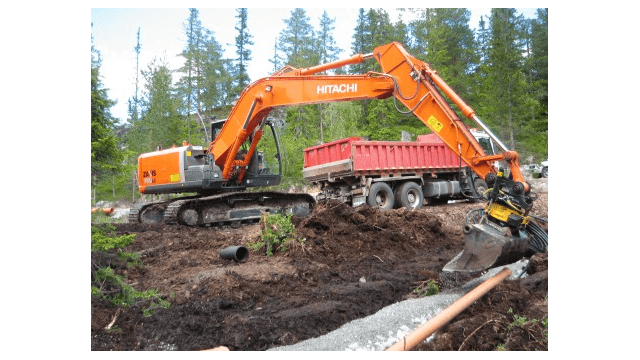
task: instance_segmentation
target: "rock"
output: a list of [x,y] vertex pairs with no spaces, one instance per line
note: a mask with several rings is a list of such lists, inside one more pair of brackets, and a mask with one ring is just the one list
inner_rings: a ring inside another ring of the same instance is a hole
[[548,291],[548,270],[543,270],[545,271],[537,272],[532,275],[525,278],[521,281],[522,286],[529,288],[533,290],[539,290]]

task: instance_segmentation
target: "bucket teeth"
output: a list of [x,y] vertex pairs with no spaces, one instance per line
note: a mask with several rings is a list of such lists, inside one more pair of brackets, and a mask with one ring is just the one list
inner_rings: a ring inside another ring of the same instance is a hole
[[443,271],[480,271],[519,260],[528,251],[529,243],[528,238],[524,235],[517,236],[511,235],[507,232],[502,232],[487,224],[470,224],[465,226],[465,248],[453,259],[444,266]]

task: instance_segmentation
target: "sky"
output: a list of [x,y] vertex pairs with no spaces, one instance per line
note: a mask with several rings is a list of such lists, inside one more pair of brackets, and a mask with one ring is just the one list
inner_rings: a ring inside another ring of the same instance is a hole
[[[139,27],[141,48],[139,64],[140,68],[145,70],[154,57],[166,58],[170,69],[176,69],[182,66],[185,59],[176,55],[185,47],[186,41],[183,26],[189,16],[189,8],[165,8],[161,9],[141,8],[135,9],[113,8],[91,8],[91,15],[93,44],[100,53],[102,59],[101,74],[104,87],[108,90],[109,97],[118,103],[110,109],[113,116],[123,122],[127,119],[127,101],[135,95],[136,55],[134,51]],[[274,55],[274,44],[279,34],[285,27],[284,20],[290,18],[293,8],[250,8],[248,12],[248,31],[252,35],[254,44],[250,47],[252,60],[248,63],[248,72],[252,81],[270,75],[274,66],[268,61]],[[338,58],[349,58],[353,32],[358,18],[358,8],[343,9],[339,8],[304,8],[313,27],[317,30],[323,11],[336,20],[333,35],[339,48],[343,49]],[[203,26],[213,31],[216,39],[225,49],[224,57],[235,58],[236,14],[235,8],[198,8],[201,22]],[[410,14],[400,12],[393,8],[385,8],[393,23],[401,18],[406,24],[411,19]],[[476,27],[481,15],[488,16],[490,8],[472,9],[470,23],[472,28]],[[517,9],[528,18],[535,18],[536,10],[532,9]],[[139,89],[143,88],[142,77]],[[176,73],[174,81],[179,77]]]

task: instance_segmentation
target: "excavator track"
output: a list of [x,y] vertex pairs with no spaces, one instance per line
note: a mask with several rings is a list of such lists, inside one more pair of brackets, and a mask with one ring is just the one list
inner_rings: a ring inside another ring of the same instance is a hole
[[129,222],[176,224],[191,226],[216,225],[236,225],[258,221],[264,213],[291,213],[302,217],[312,212],[316,200],[309,194],[294,194],[274,192],[234,192],[202,197],[194,197],[180,198],[172,200],[141,205],[131,210],[129,218]]

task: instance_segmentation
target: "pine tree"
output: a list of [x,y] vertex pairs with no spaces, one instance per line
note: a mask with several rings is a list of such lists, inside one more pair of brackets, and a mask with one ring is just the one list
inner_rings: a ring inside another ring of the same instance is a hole
[[99,53],[92,44],[91,69],[91,154],[92,164],[91,169],[92,175],[98,175],[103,168],[111,163],[113,159],[117,157],[117,140],[113,134],[115,126],[115,121],[109,110],[116,102],[108,98],[107,89],[104,88],[100,77],[100,71],[101,61]]
[[[324,11],[320,19],[320,28],[317,41],[319,57],[319,63],[326,63],[338,60],[338,53],[340,53],[340,49],[336,45],[333,35],[335,19],[331,19],[326,11]],[[328,104],[319,104],[318,107],[320,138],[320,142],[325,142],[325,133],[324,129],[326,123],[335,119],[327,116]]]
[[313,26],[311,26],[309,17],[306,14],[305,9],[297,8],[291,12],[290,18],[284,20],[286,28],[281,31],[278,40],[277,50],[283,52],[286,64],[296,67],[305,67],[317,65],[319,58],[319,54],[314,53],[315,43]]
[[478,65],[479,59],[475,49],[474,33],[469,27],[470,11],[466,9],[425,9],[420,18],[412,23],[412,27],[416,32],[416,43],[421,45],[415,50],[415,56],[430,64],[447,83],[464,99],[468,102],[474,101],[473,91],[474,79],[472,73]]
[[139,56],[141,51],[140,36],[140,28],[138,28],[137,35],[137,40],[135,48],[134,46],[134,51],[136,55],[136,66],[135,87],[135,91],[133,99],[129,98],[128,101],[128,112],[130,123],[133,123],[139,119],[139,100],[138,96],[139,82]]
[[[116,127],[116,123],[109,110],[116,102],[109,98],[100,78],[100,72],[101,60],[99,51],[93,47],[93,38],[92,37],[91,54],[91,181],[94,188],[101,182],[108,181],[114,184],[113,180],[122,169],[122,163],[124,159],[124,154],[118,145],[118,139],[115,135]],[[115,196],[115,187],[112,188]]]
[[[313,145],[319,137],[319,111],[317,106],[295,106],[286,108],[285,115],[285,127],[283,137],[283,148],[286,160],[284,172],[286,177],[301,180],[302,160],[301,154],[304,148]],[[314,30],[304,9],[297,8],[292,11],[290,18],[284,20],[286,28],[281,31],[277,40],[276,51],[282,53],[285,64],[298,68],[307,67],[317,65],[320,59],[320,54],[318,50],[318,44]],[[277,57],[273,59],[274,66],[278,64]]]
[[319,63],[326,63],[338,60],[338,54],[342,51],[337,46],[333,35],[335,19],[330,18],[327,12],[324,11],[320,19],[320,29],[318,33],[319,57]]
[[181,79],[179,83],[180,91],[186,112],[186,122],[185,126],[188,132],[187,136],[189,141],[191,141],[191,112],[195,110],[202,113],[201,102],[202,66],[203,53],[202,48],[204,44],[203,37],[203,29],[199,15],[199,11],[193,7],[189,9],[190,15],[183,27],[187,40],[187,44],[180,55],[185,58],[184,66],[177,71],[185,74]]
[[[395,28],[391,21],[387,12],[383,9],[370,9],[368,13],[370,30],[369,30],[371,38],[371,50],[376,47],[395,41],[397,41]],[[378,65],[371,64],[375,67]]]
[[532,21],[531,26],[532,33],[531,40],[531,61],[530,80],[534,88],[534,95],[541,104],[540,115],[546,117],[548,113],[548,9],[537,9],[537,18]]
[[235,28],[238,33],[235,39],[236,43],[236,53],[238,57],[237,60],[235,75],[237,83],[233,93],[233,97],[238,97],[242,90],[249,84],[250,80],[247,70],[247,64],[251,59],[251,51],[248,46],[255,44],[251,41],[252,35],[248,32],[247,23],[247,19],[248,11],[245,7],[240,9],[236,9],[238,22]]
[[141,119],[133,125],[135,130],[130,132],[131,136],[129,143],[136,153],[152,151],[158,146],[165,148],[181,144],[186,138],[186,126],[179,113],[180,101],[176,96],[172,84],[172,76],[165,59],[154,58],[146,70],[141,71],[146,83],[143,93]]
[[[372,43],[370,18],[364,8],[360,8],[358,11],[358,17],[354,31],[353,37],[353,41],[351,45],[352,54],[365,54],[370,53],[373,49]],[[373,70],[372,64],[369,62],[362,62],[364,63],[354,64],[349,66],[349,74],[362,74]],[[355,102],[360,107],[359,124],[360,126],[364,126],[366,122],[368,101],[365,100]]]
[[277,72],[277,71],[285,65],[284,63],[284,59],[279,55],[278,44],[278,39],[276,38],[274,42],[274,53],[273,57],[268,61],[273,64],[273,73]]
[[[354,31],[351,47],[352,54],[366,54],[372,51],[371,43],[367,41],[369,38],[369,21],[364,9],[360,8],[358,12],[358,17]],[[349,73],[354,74],[362,74],[366,72],[364,63],[349,65]]]
[[221,44],[215,39],[214,34],[210,29],[203,28],[203,38],[201,51],[203,55],[202,68],[202,89],[201,98],[204,110],[212,111],[212,110],[226,105],[236,98],[233,94],[233,72],[233,62],[227,59],[223,59],[223,49]]
[[526,56],[524,68],[528,88],[527,93],[530,101],[528,121],[523,124],[522,144],[530,157],[540,161],[548,157],[548,41],[548,9],[537,9],[537,19],[530,19],[524,22],[526,37]]
[[508,148],[518,150],[516,146],[516,140],[527,112],[526,106],[530,106],[526,93],[527,87],[523,70],[523,52],[521,28],[522,16],[518,16],[515,9],[492,9],[490,20],[491,34],[490,45],[488,53],[488,69],[487,84],[491,97],[492,117],[498,126],[498,131],[503,140],[507,139]]

